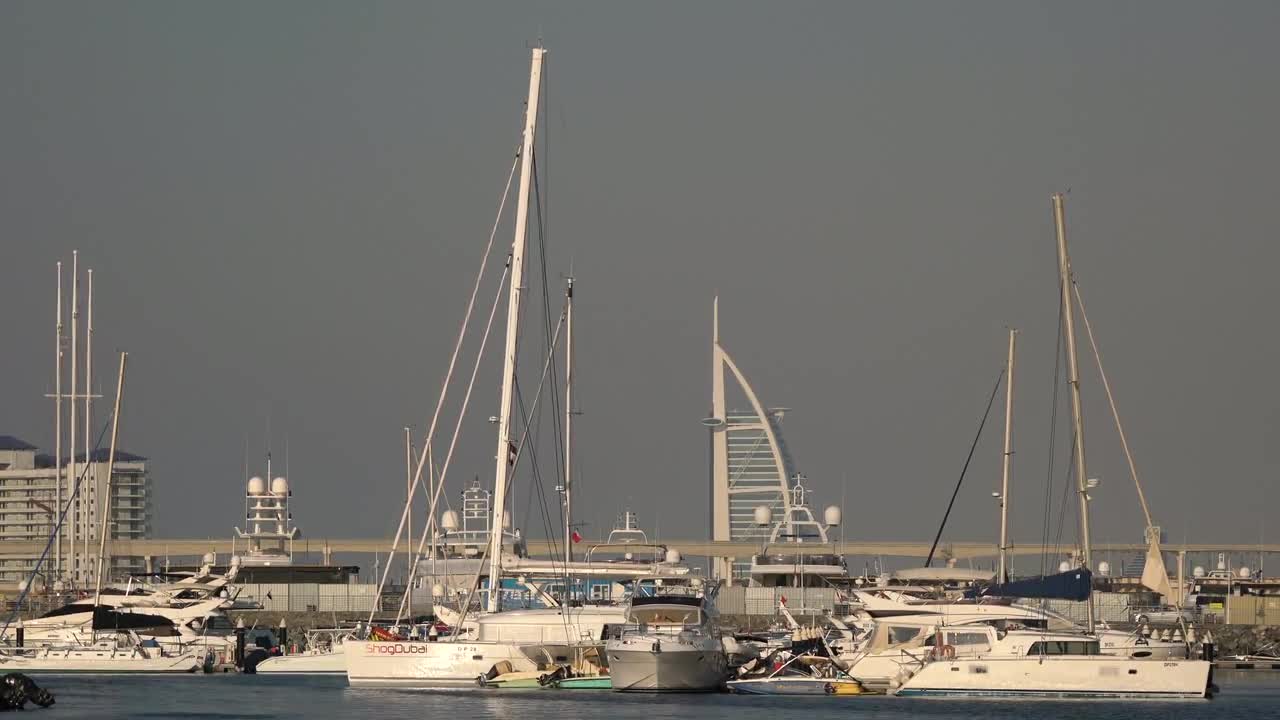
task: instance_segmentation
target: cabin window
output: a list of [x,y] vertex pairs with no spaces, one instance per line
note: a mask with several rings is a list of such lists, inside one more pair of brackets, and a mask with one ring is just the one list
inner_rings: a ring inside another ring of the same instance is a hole
[[1099,655],[1099,643],[1095,641],[1042,641],[1033,643],[1027,655]]
[[918,637],[924,629],[920,627],[904,626],[891,626],[889,629],[889,639],[891,644],[900,644],[910,642]]
[[962,633],[948,633],[947,638],[947,643],[956,646],[985,646],[989,645],[989,641],[988,637],[985,633],[971,632],[964,632]]

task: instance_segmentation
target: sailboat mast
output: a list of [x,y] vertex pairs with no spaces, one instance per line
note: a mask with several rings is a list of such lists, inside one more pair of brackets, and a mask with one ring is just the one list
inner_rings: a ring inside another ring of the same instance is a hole
[[63,540],[61,523],[63,498],[62,429],[62,356],[63,320],[62,261],[57,263],[57,278],[55,381],[55,511],[52,518],[55,536],[55,567],[57,579],[61,579],[63,571]]
[[1009,490],[1011,477],[1013,448],[1012,441],[1014,382],[1015,357],[1017,329],[1009,328],[1006,388],[1005,425],[1002,475],[999,567],[998,582],[1003,583],[1008,581],[1007,563],[1008,543],[1008,526]]
[[[1083,565],[1092,572],[1087,475],[1079,368],[1078,363],[1074,322],[1074,300],[1072,292],[1070,259],[1068,254],[1065,225],[1064,194],[1055,192],[1052,197],[1053,211],[1058,250],[1059,274],[1064,331],[1066,338],[1067,357],[1074,433],[1074,460],[1077,490],[1080,506],[1080,537]],[[1091,634],[1095,625],[1093,598],[1090,591],[1088,603],[1088,629]]]
[[573,557],[572,516],[572,452],[574,407],[573,402],[574,363],[573,332],[573,288],[574,280],[571,275],[566,282],[566,363],[565,398],[565,441],[564,446],[565,458],[564,467],[565,539],[565,548],[566,574]]
[[[90,446],[91,440],[92,380],[93,301],[93,271],[90,267],[87,271],[87,288],[85,352],[84,424],[85,464],[88,482],[84,496],[87,501],[96,504],[97,484],[97,477]],[[90,516],[86,515],[83,545],[83,554],[87,563],[89,556],[90,531],[92,527]],[[94,492],[91,496],[88,491],[91,487]]]
[[[406,502],[409,506],[407,525],[407,536],[411,542],[413,537],[412,512],[412,503],[413,455],[411,430],[407,425],[404,429],[406,460]],[[414,564],[416,560],[416,556],[410,548],[406,546],[406,581],[410,581],[414,575]],[[413,618],[412,601],[412,587],[408,587],[406,591],[407,595],[407,608],[411,623]]]
[[532,175],[534,143],[540,95],[540,79],[545,48],[533,48],[521,154],[520,183],[510,264],[509,299],[498,429],[495,476],[495,486],[489,555],[490,565],[487,609],[491,612],[498,611],[502,570],[502,542],[508,478],[517,451],[512,441],[511,420],[518,342],[520,310],[524,279],[524,258],[526,245],[529,202]]
[[110,530],[111,494],[112,476],[115,462],[123,384],[124,382],[127,353],[121,351],[115,400],[112,418],[112,426],[110,447],[107,464],[107,476],[99,543],[99,548],[95,578],[95,608],[99,605],[105,555],[105,547],[107,536]]
[[76,541],[83,531],[86,503],[83,494],[77,494],[78,482],[76,454],[77,422],[78,340],[79,310],[78,299],[78,251],[73,251],[71,283],[71,362],[69,464],[69,490],[72,497],[78,501],[70,540],[71,568],[72,575],[79,579],[81,572],[76,545]]

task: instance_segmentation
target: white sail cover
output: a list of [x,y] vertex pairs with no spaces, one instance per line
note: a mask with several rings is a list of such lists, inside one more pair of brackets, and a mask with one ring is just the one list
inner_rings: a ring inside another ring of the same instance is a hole
[[1168,574],[1165,567],[1157,536],[1150,534],[1148,551],[1141,579],[1144,586],[1162,595],[1166,600],[1174,596],[1168,578]]

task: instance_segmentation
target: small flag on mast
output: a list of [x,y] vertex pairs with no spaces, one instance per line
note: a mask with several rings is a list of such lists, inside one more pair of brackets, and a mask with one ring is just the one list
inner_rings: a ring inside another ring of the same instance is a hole
[[582,541],[582,537],[578,531],[574,530],[571,535],[572,541],[575,543],[579,543]]

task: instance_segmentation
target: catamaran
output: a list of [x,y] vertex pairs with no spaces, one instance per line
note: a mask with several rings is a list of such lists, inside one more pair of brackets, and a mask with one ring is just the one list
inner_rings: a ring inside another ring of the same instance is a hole
[[[1067,248],[1063,194],[1053,194],[1052,203],[1058,250],[1059,280],[1074,433],[1073,466],[1080,509],[1081,566],[1045,579],[1008,582],[1003,576],[995,587],[987,590],[990,594],[1081,599],[1088,603],[1087,632],[1075,639],[1025,631],[1011,631],[1001,637],[991,628],[978,632],[972,628],[941,626],[935,630],[935,644],[917,669],[909,669],[896,692],[900,695],[1021,696],[1155,698],[1205,698],[1210,692],[1212,664],[1206,661],[1123,657],[1101,654],[1095,628],[1092,587],[1088,481],[1085,460],[1084,427],[1074,325],[1074,281]],[[958,649],[972,640],[977,652],[961,654]]]

